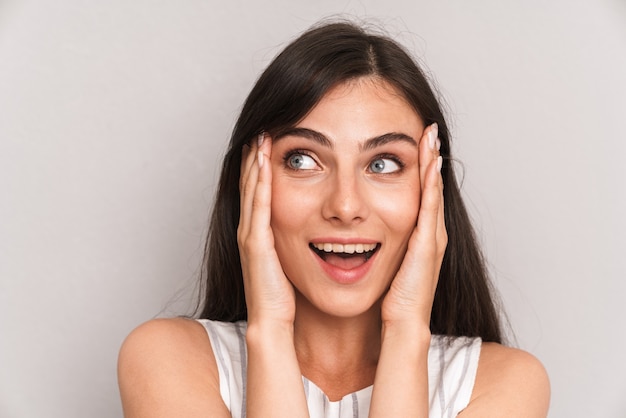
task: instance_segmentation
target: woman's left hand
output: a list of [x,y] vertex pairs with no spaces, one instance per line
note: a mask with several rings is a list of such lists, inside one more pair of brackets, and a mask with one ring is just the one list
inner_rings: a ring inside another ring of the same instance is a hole
[[405,257],[382,303],[382,316],[383,324],[408,324],[412,327],[419,326],[429,328],[431,311],[442,262],[447,244],[447,233],[444,220],[443,183],[440,171],[442,162],[439,150],[440,144],[437,125],[433,124],[426,128],[420,141],[419,156],[419,168],[421,188],[421,198],[417,224],[410,237]]

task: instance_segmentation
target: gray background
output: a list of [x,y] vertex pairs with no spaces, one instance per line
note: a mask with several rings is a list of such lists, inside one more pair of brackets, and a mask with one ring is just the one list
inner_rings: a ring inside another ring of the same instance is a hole
[[623,358],[626,278],[625,236],[626,78],[626,3],[622,1],[427,1],[411,0],[215,2],[192,0],[30,1],[0,1],[0,417],[112,417],[121,415],[115,376],[116,355],[121,342],[134,326],[154,316],[184,313],[190,303],[219,162],[238,110],[256,77],[285,42],[323,16],[340,13],[374,18],[425,62],[448,106],[457,156],[465,167],[464,191],[520,347],[537,354],[549,371],[553,389],[551,417],[626,417],[626,363]]

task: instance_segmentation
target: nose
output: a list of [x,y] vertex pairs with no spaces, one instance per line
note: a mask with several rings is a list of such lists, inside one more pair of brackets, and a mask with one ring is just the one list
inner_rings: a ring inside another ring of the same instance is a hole
[[369,211],[365,194],[365,185],[353,174],[349,175],[337,173],[329,182],[324,198],[324,203],[322,209],[322,214],[324,218],[336,224],[350,224],[359,223],[366,219]]

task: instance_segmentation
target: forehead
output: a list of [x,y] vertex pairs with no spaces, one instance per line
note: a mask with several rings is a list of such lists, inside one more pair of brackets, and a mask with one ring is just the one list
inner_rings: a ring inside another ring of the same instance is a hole
[[401,132],[413,137],[423,130],[423,122],[417,113],[398,90],[386,81],[372,77],[367,77],[354,80],[340,84],[330,89],[313,109],[295,126],[319,130],[326,135],[336,139],[349,137],[354,138],[366,138],[391,132]]

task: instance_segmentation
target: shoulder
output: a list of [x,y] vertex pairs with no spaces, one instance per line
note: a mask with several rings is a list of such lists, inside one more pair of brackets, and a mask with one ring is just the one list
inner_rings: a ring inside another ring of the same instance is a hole
[[525,351],[505,346],[495,343],[483,343],[482,346],[474,388],[469,406],[458,416],[467,418],[476,416],[483,417],[546,417],[549,405],[550,393],[550,386],[548,376],[544,367],[538,359]]
[[203,327],[198,321],[185,318],[163,318],[161,319],[152,319],[140,325],[132,331],[123,343],[122,348],[131,347],[136,343],[149,341],[155,337],[163,338],[169,336],[184,337],[184,339],[198,337],[201,333]]
[[144,363],[154,360],[150,365],[151,370],[167,367],[167,363],[159,361],[167,359],[180,366],[191,359],[208,361],[212,355],[211,345],[203,326],[198,321],[182,318],[174,318],[170,319],[154,319],[142,324],[133,330],[124,341],[120,350],[119,365],[124,371],[123,366],[140,366]]
[[153,417],[182,415],[187,416],[196,416],[202,410],[215,411],[215,416],[222,416],[225,407],[220,397],[218,372],[210,342],[203,326],[196,321],[182,318],[174,319],[157,319],[146,322],[132,331],[121,346],[118,361],[118,377],[125,417]]

